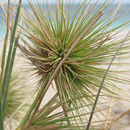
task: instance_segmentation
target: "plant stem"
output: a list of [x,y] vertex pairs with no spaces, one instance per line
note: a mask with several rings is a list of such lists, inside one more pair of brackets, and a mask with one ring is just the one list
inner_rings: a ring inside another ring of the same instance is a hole
[[20,0],[19,3],[17,11],[14,25],[13,30],[12,36],[11,37],[9,49],[7,61],[5,71],[3,80],[2,85],[2,93],[3,97],[2,95],[3,101],[3,112],[5,109],[6,102],[5,100],[7,95],[6,95],[7,93],[10,80],[12,70],[13,64],[14,59],[16,50],[16,44],[17,46],[16,42],[14,42],[16,30],[17,25],[20,11],[20,7],[22,0]]
[[1,91],[0,93],[0,130],[3,130],[3,123],[4,125],[3,120],[3,105]]
[[80,36],[75,40],[73,44],[68,51],[64,57],[60,62],[54,71],[47,84],[44,84],[42,88],[36,97],[34,101],[30,107],[28,111],[23,119],[19,125],[16,130],[20,130],[25,123],[29,118],[30,115],[34,108],[35,108],[35,109],[32,115],[31,120],[35,117],[35,115],[37,112],[39,108],[43,98],[44,98],[45,95],[49,87],[53,80],[56,76],[58,72],[68,57],[77,44],[84,36],[89,30],[98,20],[103,14],[104,12],[102,11],[98,13],[98,14],[91,22],[84,30]]
[[[11,37],[9,49],[8,54],[6,65],[6,68],[4,64],[5,64],[5,58],[7,45],[8,37],[9,29],[9,25],[10,9],[10,0],[8,2],[8,9],[7,24],[7,32],[5,38],[3,51],[2,58],[2,72],[0,76],[1,80],[2,79],[1,83],[2,82],[0,90],[0,130],[3,130],[4,128],[4,121],[6,109],[5,109],[7,101],[6,103],[6,101],[8,89],[9,84],[11,76],[12,69],[13,67],[14,59],[16,51],[16,44],[18,41],[18,37],[15,42],[14,44],[16,29],[17,25],[20,11],[20,7],[22,0],[19,1],[18,9],[17,10],[16,17],[13,29],[13,32]],[[4,70],[4,66],[5,68],[5,73]],[[4,77],[3,75],[4,73]]]
[[110,63],[109,64],[107,69],[105,73],[99,88],[98,91],[94,104],[91,112],[87,126],[86,130],[89,130],[93,116],[95,109],[98,101],[99,95],[100,97],[101,90],[103,86],[105,80],[108,72],[111,66],[119,51],[123,45],[129,35],[130,31],[129,31],[127,35],[123,41],[122,42],[122,43],[117,50]]
[[[7,22],[7,29],[4,41],[3,51],[2,54],[2,61],[1,68],[0,81],[2,81],[4,70],[5,64],[5,59],[7,47],[8,38],[9,30],[9,26],[10,12],[10,0],[8,0],[8,7]],[[4,129],[3,124],[4,124],[3,121],[4,123],[3,110],[3,106],[2,91],[2,87],[1,89],[2,85],[2,82],[0,84],[0,130],[3,130]]]

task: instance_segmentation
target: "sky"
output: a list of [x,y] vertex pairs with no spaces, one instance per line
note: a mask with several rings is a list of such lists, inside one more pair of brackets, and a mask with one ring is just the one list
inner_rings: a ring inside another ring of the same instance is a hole
[[[124,4],[125,3],[130,3],[130,0],[122,0]],[[0,3],[5,3],[9,0],[0,0]],[[48,0],[50,4],[51,3],[52,3],[56,0]],[[80,2],[78,1],[84,1],[82,0],[74,0],[76,3]],[[116,3],[119,3],[121,1],[119,0],[115,0]],[[27,0],[22,0],[23,3],[27,2]],[[45,1],[47,0],[39,0],[39,2]],[[12,0],[11,0],[12,4],[15,0]],[[92,0],[92,2],[95,2],[97,0]],[[65,0],[63,0],[67,2],[68,1],[70,0]],[[20,0],[16,0],[17,2]],[[102,0],[100,1],[104,1],[106,0]],[[71,0],[72,2],[73,0]],[[33,1],[34,0],[32,0],[32,1]]]

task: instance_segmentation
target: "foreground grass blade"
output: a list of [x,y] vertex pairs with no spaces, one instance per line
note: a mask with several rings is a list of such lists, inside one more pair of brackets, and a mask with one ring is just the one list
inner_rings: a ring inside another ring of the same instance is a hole
[[2,105],[3,107],[2,96],[0,92],[0,130],[3,130],[3,123],[4,125],[3,120],[3,109]]
[[[1,71],[0,77],[0,81],[2,81],[4,71],[5,63],[5,58],[7,45],[9,32],[9,27],[10,13],[10,0],[8,0],[8,7],[7,22],[7,29],[4,41],[3,51],[2,56]],[[3,104],[2,100],[1,85],[2,85],[0,82],[0,130],[3,130],[3,119],[4,121],[3,116],[3,108],[2,110],[3,106],[2,108]]]
[[6,101],[7,97],[8,88],[11,76],[12,69],[13,67],[14,59],[16,51],[17,44],[19,36],[16,40],[15,42],[15,40],[16,26],[17,28],[18,21],[20,10],[20,8],[22,0],[20,0],[19,3],[17,11],[14,25],[12,34],[10,42],[9,50],[6,64],[4,75],[1,88],[0,99],[0,107],[1,111],[0,112],[2,116],[0,117],[2,118],[0,122],[1,130],[3,130],[3,125],[5,114],[6,108],[5,110],[6,105]]
[[[11,76],[14,62],[16,52],[18,40],[19,40],[19,36],[18,36],[15,41],[14,44],[15,42],[14,47],[14,49],[13,50],[11,59],[9,72],[11,72],[8,74],[8,78],[7,85],[8,85],[7,88],[9,85]],[[8,87],[4,92],[3,102],[4,100],[3,105],[3,109],[6,115],[6,103],[7,99]]]
[[7,28],[6,35],[4,40],[4,44],[2,56],[1,70],[0,80],[2,80],[4,71],[5,63],[5,58],[7,47],[8,38],[9,32],[9,28],[10,14],[10,0],[8,0],[8,8],[7,21]]
[[102,81],[97,94],[93,107],[89,118],[89,122],[88,122],[86,130],[89,130],[90,126],[93,116],[95,110],[98,100],[99,97],[103,86],[105,80],[108,72],[109,72],[109,70],[113,62],[120,50],[124,44],[124,43],[128,37],[130,32],[130,30],[127,35],[123,41],[122,40],[122,45],[121,43],[118,49],[112,59],[105,73]]

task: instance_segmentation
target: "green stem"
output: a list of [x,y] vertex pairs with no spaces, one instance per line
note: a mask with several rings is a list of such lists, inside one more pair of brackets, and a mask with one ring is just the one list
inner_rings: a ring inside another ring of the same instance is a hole
[[3,107],[2,100],[2,96],[0,92],[0,130],[3,130],[3,112],[2,105]]
[[[17,11],[14,25],[13,30],[12,36],[11,37],[9,50],[8,55],[6,66],[3,80],[2,85],[2,95],[3,93],[2,99],[4,96],[4,100],[5,99],[7,95],[6,96],[7,93],[10,80],[12,69],[12,65],[10,64],[14,62],[10,61],[12,60],[13,57],[14,59],[13,55],[13,51],[16,51],[15,46],[16,44],[14,42],[16,30],[17,25],[20,11],[20,7],[22,0],[20,0],[19,3]],[[7,101],[3,100],[3,110],[4,112],[6,102]]]
[[[9,86],[11,76],[14,62],[16,52],[18,40],[19,40],[19,35],[15,41],[14,48],[12,54],[10,65],[8,77],[7,85]],[[6,112],[6,108],[5,110],[6,106],[6,103],[8,90],[7,88],[4,92],[5,97],[4,95],[3,100],[4,101],[3,104],[3,110],[5,114]]]

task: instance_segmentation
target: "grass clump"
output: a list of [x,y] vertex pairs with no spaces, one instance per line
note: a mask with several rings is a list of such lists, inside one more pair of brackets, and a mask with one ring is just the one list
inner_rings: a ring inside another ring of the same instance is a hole
[[[19,43],[18,46],[19,48],[30,61],[33,66],[36,73],[40,78],[39,80],[40,86],[39,92],[36,99],[30,108],[19,128],[24,125],[30,115],[30,123],[25,125],[28,127],[32,125],[34,127],[46,127],[52,123],[40,123],[33,124],[33,120],[35,120],[35,116],[37,117],[40,105],[47,91],[51,84],[55,85],[59,100],[66,102],[62,106],[67,125],[61,123],[64,127],[71,128],[75,123],[75,126],[81,129],[84,129],[87,122],[88,114],[85,116],[84,112],[90,111],[94,102],[96,93],[98,90],[103,77],[106,70],[106,67],[110,62],[121,43],[122,43],[123,39],[116,39],[115,36],[121,29],[127,25],[127,22],[121,25],[110,28],[111,25],[119,19],[119,17],[113,18],[114,16],[110,17],[112,13],[109,13],[103,17],[99,21],[98,19],[93,23],[100,13],[106,13],[105,11],[111,4],[110,0],[105,0],[100,6],[99,8],[96,8],[98,1],[91,7],[91,1],[84,1],[75,7],[73,2],[73,5],[69,4],[65,5],[63,1],[55,1],[55,5],[53,5],[50,9],[49,4],[42,6],[37,2],[36,4],[29,2],[29,7],[20,15],[24,18],[22,29],[22,34],[21,39],[24,46]],[[120,77],[118,78],[115,72],[117,71],[110,70],[105,81],[102,91],[102,96],[108,96],[112,94],[118,95],[118,93],[112,91],[113,88],[118,89],[114,83],[116,82],[125,83],[129,84],[129,81]],[[129,53],[129,48],[130,46],[127,44],[123,46],[117,56],[118,57],[122,56]],[[55,122],[51,122],[53,123],[59,127],[61,126]],[[109,19],[107,23],[105,19]],[[73,121],[69,118],[72,117]],[[86,120],[84,123],[84,118]],[[69,101],[68,103],[67,98]]]

